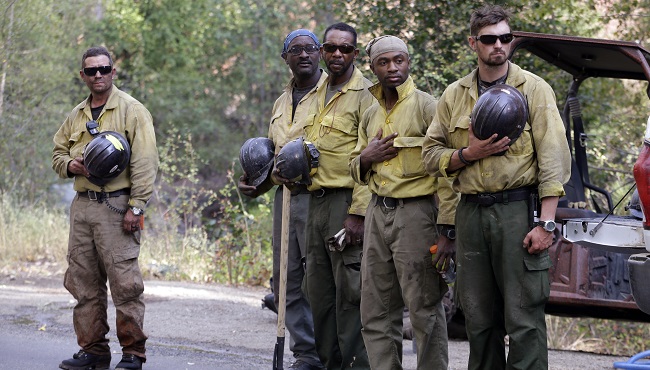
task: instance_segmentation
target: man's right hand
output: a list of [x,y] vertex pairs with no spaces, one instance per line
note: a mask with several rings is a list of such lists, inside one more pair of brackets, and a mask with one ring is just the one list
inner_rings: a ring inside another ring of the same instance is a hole
[[497,141],[495,141],[498,136],[496,133],[484,140],[481,140],[474,135],[471,123],[468,131],[469,141],[469,145],[463,152],[464,158],[469,161],[475,161],[510,149],[508,145],[510,140],[507,136]]
[[77,175],[81,175],[87,177],[91,176],[90,175],[90,174],[85,167],[83,162],[83,158],[81,157],[77,157],[72,160],[68,165],[67,169],[69,174]]
[[246,184],[248,183],[248,176],[245,172],[239,179],[238,186],[239,191],[245,195],[254,198],[259,197],[260,193],[257,187]]
[[366,173],[370,168],[373,163],[386,161],[396,157],[398,154],[398,149],[393,146],[393,141],[398,135],[397,133],[393,133],[382,139],[383,131],[384,130],[380,129],[376,135],[363,150],[360,154],[360,165],[361,173]]

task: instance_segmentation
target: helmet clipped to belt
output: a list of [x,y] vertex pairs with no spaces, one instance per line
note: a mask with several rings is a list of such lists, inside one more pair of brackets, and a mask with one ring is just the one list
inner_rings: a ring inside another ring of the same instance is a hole
[[131,150],[127,140],[119,133],[112,131],[106,131],[97,134],[87,145],[83,155],[84,165],[90,174],[89,181],[96,185],[100,186],[104,185],[124,171],[128,165],[130,160]]
[[245,141],[240,150],[240,154],[239,158],[241,167],[248,177],[249,185],[257,187],[267,179],[273,167],[275,147],[272,140],[264,137],[251,138]]
[[[487,139],[494,134],[498,134],[497,141],[507,136],[510,140],[508,145],[512,145],[519,137],[522,133],[529,115],[527,102],[524,96],[514,87],[504,84],[498,84],[490,87],[480,96],[470,115],[474,135],[481,140]],[[504,152],[498,154],[501,155],[506,153]]]
[[306,141],[301,137],[287,143],[280,151],[276,158],[275,166],[278,171],[280,176],[293,182],[298,184],[307,185],[311,185],[311,175],[315,174],[319,163],[318,161],[320,154],[316,147],[310,142]]

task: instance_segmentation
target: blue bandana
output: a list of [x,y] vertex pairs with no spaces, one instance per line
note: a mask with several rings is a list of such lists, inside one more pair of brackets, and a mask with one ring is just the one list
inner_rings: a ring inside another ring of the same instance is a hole
[[288,34],[286,38],[285,39],[282,54],[283,55],[287,52],[289,44],[297,37],[302,36],[308,36],[314,41],[316,45],[320,47],[320,44],[318,39],[316,35],[310,31],[305,29],[297,29]]

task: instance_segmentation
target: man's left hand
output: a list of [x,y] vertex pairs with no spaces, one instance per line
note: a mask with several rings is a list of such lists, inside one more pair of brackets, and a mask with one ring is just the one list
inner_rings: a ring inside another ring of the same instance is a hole
[[450,264],[452,258],[455,257],[456,248],[455,245],[455,241],[448,238],[446,236],[440,235],[437,241],[438,249],[435,257],[432,258],[432,263],[438,272],[442,273],[446,271],[446,267]]
[[554,237],[554,233],[545,231],[542,227],[536,226],[527,234],[523,242],[523,247],[527,249],[530,254],[537,254],[549,248],[553,243]]
[[132,211],[131,208],[128,208],[124,216],[123,223],[123,230],[127,233],[133,233],[140,230],[140,220],[142,216],[135,216]]
[[354,245],[359,245],[359,246],[363,244],[364,228],[364,217],[359,215],[350,214],[345,220],[343,225],[345,229],[345,240],[347,244]]

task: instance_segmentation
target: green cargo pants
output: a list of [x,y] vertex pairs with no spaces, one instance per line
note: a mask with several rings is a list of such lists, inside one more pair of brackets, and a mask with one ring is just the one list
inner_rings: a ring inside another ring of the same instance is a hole
[[362,282],[361,315],[363,326],[363,335],[371,365],[373,370],[402,370],[402,337],[404,305],[408,308],[417,348],[417,370],[446,370],[448,366],[448,349],[446,320],[442,299],[448,288],[433,266],[429,247],[437,240],[436,219],[437,213],[433,197],[405,202],[401,200],[394,210],[377,204],[374,195],[366,213],[364,239],[364,254],[362,262]]
[[[469,370],[488,369],[522,369],[531,370],[548,368],[548,356],[544,307],[550,292],[548,273],[551,261],[547,251],[537,255],[531,255],[523,247],[523,241],[529,229],[527,200],[484,206],[468,202],[462,197],[456,212],[457,248],[457,293],[466,321],[466,328],[470,345]],[[509,334],[509,354],[506,362],[504,336]]]
[[326,244],[327,240],[343,228],[352,196],[352,189],[336,189],[328,192],[321,197],[311,196],[307,229],[307,260],[306,277],[308,296],[313,315],[316,348],[322,363],[328,369],[370,369],[368,358],[361,334],[361,323],[359,307],[360,301],[360,266],[362,250],[360,246],[349,245],[341,252],[330,252]]

